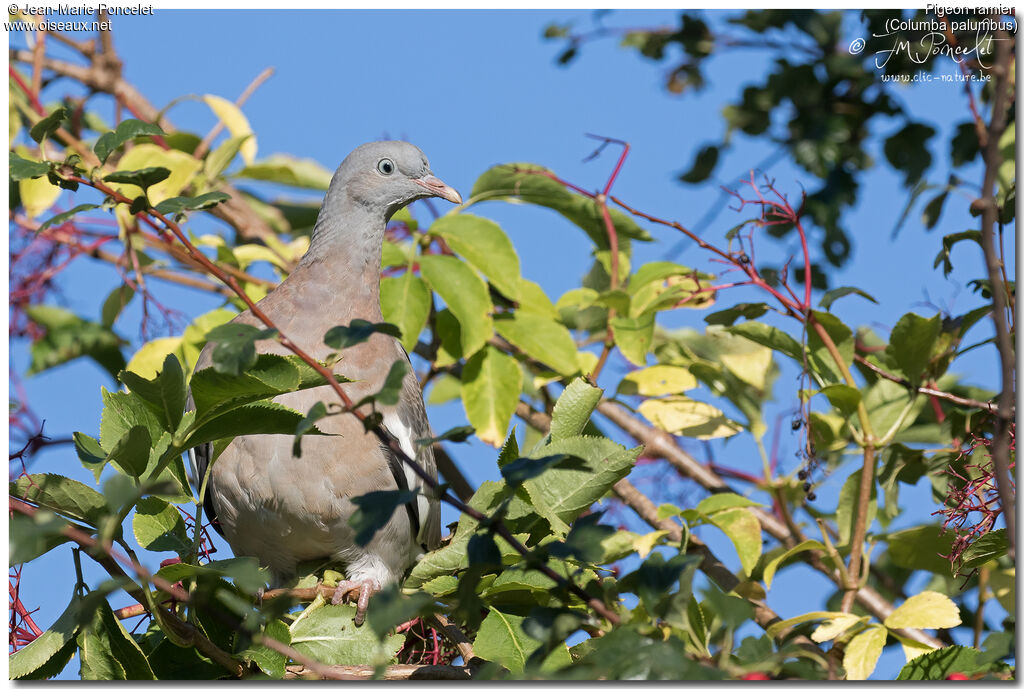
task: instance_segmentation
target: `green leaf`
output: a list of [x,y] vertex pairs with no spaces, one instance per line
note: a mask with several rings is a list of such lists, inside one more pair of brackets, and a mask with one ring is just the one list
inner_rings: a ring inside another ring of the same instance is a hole
[[151,381],[126,370],[119,373],[119,380],[132,392],[151,405],[161,422],[164,429],[173,432],[177,429],[184,411],[187,393],[183,371],[177,357],[169,353],[164,360],[162,371]]
[[748,321],[728,327],[729,332],[746,338],[787,355],[795,361],[803,363],[803,349],[799,342],[783,331],[758,321]]
[[[256,663],[261,671],[273,679],[282,679],[286,669],[286,657],[277,651],[271,649],[255,641],[250,647],[241,652],[241,656]],[[271,620],[266,625],[261,636],[273,639],[287,645],[291,645],[291,635],[287,624],[280,620]]]
[[301,457],[301,438],[312,431],[316,430],[315,423],[328,415],[327,407],[322,401],[318,401],[312,405],[306,415],[298,424],[295,430],[295,438],[292,452],[295,457]]
[[113,289],[104,301],[101,311],[101,324],[107,328],[111,328],[122,311],[131,301],[136,291],[130,286],[126,284],[122,284]]
[[155,206],[155,210],[160,213],[166,215],[181,213],[186,211],[207,209],[230,200],[230,196],[223,192],[208,192],[195,197],[181,196],[173,197],[162,201]]
[[[270,402],[255,402],[233,408],[218,415],[210,420],[198,425],[189,436],[188,443],[190,447],[227,438],[246,435],[263,434],[271,434],[294,435],[299,424],[306,418],[303,414],[282,405]],[[313,430],[306,433],[313,435],[321,435],[319,431]]]
[[855,294],[864,298],[876,304],[878,303],[876,299],[866,292],[856,287],[839,287],[827,291],[822,297],[818,304],[819,308],[829,310],[831,305],[838,299],[848,295]]
[[465,213],[439,217],[430,227],[429,234],[442,237],[454,251],[480,272],[507,298],[514,301],[519,300],[520,272],[519,260],[512,243],[497,223],[485,218]]
[[127,142],[139,136],[147,135],[152,136],[159,136],[164,134],[163,130],[157,125],[135,119],[126,119],[121,122],[114,131],[109,131],[100,136],[94,146],[94,151],[101,163],[105,163],[110,154]]
[[213,328],[207,335],[207,341],[215,344],[212,356],[213,368],[219,372],[236,376],[250,368],[256,363],[257,358],[255,341],[274,337],[278,332],[274,329],[261,329],[243,323],[231,322]]
[[421,446],[428,446],[440,442],[456,442],[458,443],[465,442],[475,433],[475,429],[471,426],[465,425],[450,428],[439,436],[415,439],[415,444]]
[[66,609],[49,629],[28,644],[9,656],[9,680],[28,679],[47,679],[59,674],[74,654],[74,640],[80,626],[79,619],[81,599],[74,596]]
[[98,441],[90,436],[79,432],[73,432],[73,438],[76,452],[82,465],[93,473],[95,480],[98,482],[101,473],[107,462],[107,454],[101,447]]
[[279,184],[322,191],[327,191],[333,174],[313,159],[301,159],[286,155],[277,154],[250,164],[237,173],[236,177],[274,182]]
[[725,416],[721,411],[709,404],[691,399],[681,395],[673,395],[668,397],[646,400],[638,407],[638,411],[655,426],[672,434],[701,439],[722,438],[734,435],[742,429],[740,425]]
[[468,420],[473,425],[480,440],[496,447],[502,445],[506,430],[517,405],[522,384],[522,370],[515,360],[490,345],[486,345],[466,362],[462,375],[461,396]]
[[583,378],[576,378],[566,386],[556,403],[553,410],[550,431],[552,440],[561,440],[582,434],[594,409],[600,401],[602,396],[602,390],[591,384]]
[[906,664],[897,676],[896,680],[943,680],[955,673],[968,674],[973,674],[981,670],[978,663],[978,650],[972,647],[956,646],[950,646],[945,648],[931,651],[915,658]]
[[749,578],[760,556],[762,549],[761,530],[760,523],[755,515],[745,508],[737,508],[720,511],[709,515],[708,520],[723,531],[731,540],[737,551],[743,571]]
[[12,151],[9,154],[9,176],[11,180],[16,182],[21,180],[38,178],[48,174],[51,169],[51,163],[28,160],[20,157]]
[[566,464],[552,467],[537,478],[526,481],[524,485],[537,511],[561,530],[563,525],[572,521],[604,495],[613,484],[628,474],[643,447],[628,449],[606,438],[580,436],[553,441],[533,449],[527,456],[534,459],[564,453],[584,460],[583,466]]
[[937,315],[926,319],[914,313],[906,313],[896,324],[892,330],[889,343],[885,351],[909,380],[916,385],[919,381],[928,364],[933,346],[941,330],[941,316]]
[[371,398],[377,403],[386,406],[392,406],[398,404],[405,377],[409,372],[409,364],[408,360],[398,360],[393,362],[382,386],[378,392],[360,401],[357,406]]
[[32,139],[37,143],[41,144],[44,139],[53,136],[60,127],[64,120],[68,117],[69,113],[66,107],[61,106],[57,108],[34,125],[29,132]]
[[842,365],[838,364],[831,355],[816,329],[808,329],[807,339],[809,354],[808,358],[812,368],[818,375],[819,379],[831,383],[844,382],[843,370],[848,370],[853,361],[854,351],[854,341],[852,331],[833,314],[820,311],[811,311],[814,317],[824,329],[840,354]]
[[469,357],[476,353],[492,335],[494,326],[491,314],[493,307],[485,284],[469,266],[453,257],[438,255],[424,255],[419,257],[421,273],[430,286],[444,301],[459,323],[462,356]]
[[341,350],[351,347],[366,341],[375,333],[382,333],[397,338],[401,336],[401,331],[394,325],[390,323],[374,323],[361,319],[353,319],[348,326],[340,325],[330,328],[324,335],[324,343],[332,349]]
[[207,179],[212,180],[218,177],[229,167],[244,143],[251,138],[253,134],[244,134],[230,137],[208,154],[204,162],[204,172]]
[[[553,209],[585,231],[599,249],[608,249],[608,236],[603,217],[595,201],[570,191],[561,184],[542,173],[551,174],[547,169],[528,163],[513,163],[493,167],[480,176],[472,189],[470,202],[511,198]],[[628,239],[650,241],[650,235],[636,224],[630,217],[614,208],[608,208],[620,242],[620,248],[628,247]]]
[[125,366],[125,360],[119,349],[125,342],[111,330],[98,323],[83,320],[66,309],[40,304],[24,308],[26,315],[35,323],[44,327],[46,331],[44,336],[34,341],[31,346],[32,362],[29,368],[30,375],[61,365],[83,356],[91,357],[113,377]]
[[355,613],[354,607],[346,605],[326,605],[301,614],[290,626],[292,648],[317,659],[320,663],[349,665],[358,664],[387,664],[404,644],[405,636],[398,633],[381,641],[369,625],[356,626],[353,620]]
[[416,499],[418,491],[412,490],[387,490],[383,491],[372,491],[360,496],[355,496],[350,499],[357,508],[349,519],[349,524],[355,532],[355,541],[358,546],[363,547],[367,546],[377,532],[389,523],[394,512],[399,507],[409,503]]
[[884,620],[885,627],[896,629],[907,628],[924,629],[939,629],[952,628],[961,624],[960,612],[955,603],[946,596],[936,591],[925,591],[907,599]]
[[653,339],[655,320],[654,313],[649,313],[635,318],[620,316],[611,319],[610,323],[613,332],[615,343],[627,360],[638,366],[647,366],[647,354],[650,350]]
[[856,635],[847,643],[843,660],[843,666],[846,671],[846,679],[856,681],[868,679],[873,672],[887,640],[888,632],[884,627],[874,625]]
[[701,500],[694,509],[702,515],[708,516],[721,511],[741,507],[760,507],[760,504],[736,493],[717,493]]
[[140,546],[147,550],[159,552],[166,551],[173,551],[183,557],[191,550],[191,541],[185,523],[176,507],[162,499],[155,497],[146,497],[137,504],[132,524],[135,537]]
[[962,567],[969,568],[979,567],[986,563],[1003,556],[1008,550],[1008,540],[1005,529],[998,529],[984,534],[970,545],[961,556]]
[[825,550],[824,545],[814,540],[810,540],[802,542],[769,561],[764,568],[763,573],[763,581],[766,589],[770,589],[775,573],[782,562],[801,552],[812,550]]
[[149,429],[145,426],[132,426],[127,433],[121,436],[109,453],[108,460],[127,474],[136,478],[140,477],[145,473],[149,459],[152,440]]
[[980,246],[982,243],[982,236],[980,230],[965,230],[965,231],[948,234],[942,238],[942,248],[935,258],[933,267],[937,267],[942,263],[944,278],[952,272],[953,268],[951,261],[951,253],[953,246],[961,241],[968,240],[976,242]]
[[71,523],[46,510],[38,510],[33,517],[12,511],[9,516],[8,530],[9,552],[8,558],[10,567],[30,562],[69,540],[64,532]]
[[[41,232],[52,226],[58,226],[66,222],[79,213],[99,208],[100,206],[96,204],[80,204],[67,211],[57,214],[40,224],[37,233]],[[110,326],[104,320],[104,325]]]
[[60,514],[83,522],[94,527],[98,526],[109,511],[103,496],[94,489],[70,478],[57,474],[41,473],[21,477],[9,484],[9,494]]
[[128,633],[115,617],[108,603],[103,599],[89,626],[85,627],[77,638],[79,653],[81,679],[88,681],[127,680],[157,680],[146,656],[132,635]]
[[844,419],[855,412],[861,400],[861,397],[859,389],[843,384],[838,383],[822,387],[820,392],[826,396],[829,401]]
[[650,397],[679,393],[697,387],[697,380],[689,370],[681,366],[659,364],[628,373],[619,385],[617,393],[628,395],[639,395]]
[[686,172],[679,175],[679,180],[690,184],[694,184],[702,182],[706,180],[711,176],[718,161],[720,150],[718,146],[708,145],[701,148],[696,155],[690,169]]
[[542,641],[533,638],[523,631],[524,618],[501,611],[490,606],[488,615],[482,622],[474,643],[474,651],[479,657],[499,664],[515,673],[523,672],[531,655],[543,645]]
[[383,316],[387,322],[395,324],[401,332],[400,342],[407,351],[412,351],[417,343],[420,333],[426,325],[431,305],[431,294],[424,281],[410,271],[406,271],[402,276],[382,278],[380,282],[380,303]]
[[709,324],[731,326],[741,317],[750,320],[754,320],[765,314],[768,310],[767,304],[761,303],[741,303],[727,309],[710,314],[704,318],[705,322]]
[[[839,532],[838,545],[842,546],[849,543],[852,533],[853,525],[856,519],[862,469],[858,469],[849,476],[841,488],[836,516],[836,523]],[[865,527],[869,528],[874,520],[877,513],[877,497],[876,482],[872,480]]]
[[[255,365],[241,375],[237,376],[221,373],[211,367],[195,372],[190,385],[198,421],[203,421],[215,415],[248,403],[275,397],[279,394],[321,386],[327,383],[318,372],[296,356],[284,356],[269,354],[258,355]],[[337,382],[349,382],[346,377],[335,374]]]
[[171,176],[171,170],[164,167],[148,167],[136,170],[129,170],[117,171],[109,174],[103,178],[105,182],[116,183],[129,184],[140,187],[144,190],[167,179]]
[[951,572],[951,563],[941,555],[951,553],[954,537],[953,531],[943,532],[938,525],[924,525],[892,533],[886,537],[888,545],[888,555],[892,562],[899,567],[910,570],[925,570],[948,576]]
[[564,377],[578,373],[580,367],[576,348],[570,332],[557,321],[539,314],[528,312],[517,312],[511,318],[503,317],[494,320],[494,328],[501,336],[530,357],[548,366]]

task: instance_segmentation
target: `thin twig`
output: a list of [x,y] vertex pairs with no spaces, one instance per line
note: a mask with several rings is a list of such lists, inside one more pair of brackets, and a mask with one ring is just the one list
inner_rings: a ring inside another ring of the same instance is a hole
[[[267,67],[251,82],[234,103],[240,109],[260,85],[273,75],[275,71],[273,67]],[[196,148],[192,156],[198,159],[202,159],[219,133],[225,128],[223,121],[218,120],[217,124],[213,127]]]

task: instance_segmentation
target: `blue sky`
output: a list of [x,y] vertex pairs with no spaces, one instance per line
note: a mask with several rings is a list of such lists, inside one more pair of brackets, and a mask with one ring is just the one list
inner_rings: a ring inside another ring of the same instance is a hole
[[[602,185],[618,153],[610,150],[595,161],[582,162],[595,147],[587,132],[629,140],[633,149],[613,192],[637,208],[693,226],[718,200],[717,186],[744,174],[772,150],[739,134],[719,165],[715,181],[698,187],[682,186],[673,178],[688,167],[695,151],[725,133],[721,110],[745,85],[763,78],[765,53],[754,50],[728,52],[709,61],[707,90],[672,98],[661,89],[666,63],[653,63],[609,40],[586,44],[574,64],[564,69],[554,63],[562,46],[540,38],[547,23],[575,21],[583,28],[591,21],[587,10],[453,11],[157,11],[154,17],[114,18],[114,37],[129,79],[159,108],[181,94],[217,94],[233,100],[260,71],[271,65],[276,71],[244,107],[258,140],[260,158],[278,151],[315,159],[331,170],[358,144],[386,136],[406,139],[423,148],[436,174],[467,196],[476,178],[493,164],[520,161],[542,164],[586,189]],[[928,301],[958,315],[982,303],[965,284],[982,273],[981,254],[972,246],[955,250],[953,281],[931,267],[943,234],[965,229],[967,199],[952,197],[937,229],[925,234],[917,208],[895,240],[891,233],[909,195],[884,161],[880,141],[904,125],[896,119],[878,123],[871,146],[878,166],[864,177],[858,205],[845,219],[854,250],[847,266],[832,275],[833,285],[859,285],[878,299],[878,305],[856,298],[841,299],[833,310],[850,325],[871,325],[882,335],[906,310],[932,316]],[[552,211],[489,202],[472,211],[496,219],[515,242],[524,276],[540,283],[553,298],[578,285],[591,260],[584,236]],[[112,381],[93,364],[80,361],[27,380],[28,396],[54,438],[77,430],[96,435],[101,409],[98,388]],[[960,85],[936,82],[897,91],[914,115],[940,130],[932,143],[934,182],[946,181],[949,131],[969,115]],[[44,557],[22,584],[23,600],[43,607],[35,619],[49,625],[70,593],[70,555],[65,547]],[[80,260],[61,277],[66,306],[91,318],[118,278],[107,267]],[[793,567],[779,575],[768,601],[783,617],[807,611],[831,590],[822,576]],[[497,476],[493,450],[474,441],[451,451],[474,483]],[[997,366],[990,349],[983,349],[959,361],[956,371],[972,384],[995,388]],[[218,301],[174,286],[154,285],[159,296],[192,318],[218,305]],[[92,483],[69,448],[42,452],[33,462],[32,471],[57,471]],[[205,104],[186,100],[168,112],[177,127],[203,134],[215,123]],[[609,26],[655,26],[677,22],[675,11],[616,11],[604,19]],[[754,469],[761,466],[751,443],[716,441],[716,462]],[[634,263],[662,258],[680,238],[667,229],[649,227],[657,242],[635,246]],[[773,413],[788,415],[794,406],[795,372],[785,368],[777,384]],[[796,198],[807,175],[784,161],[770,169],[779,186]],[[429,410],[436,431],[465,423],[457,403]],[[917,516],[934,510],[925,487],[901,495]],[[717,242],[739,220],[727,209],[704,233]],[[664,321],[668,326],[702,328],[705,312],[687,311]],[[774,263],[797,247],[763,239],[758,252]],[[903,662],[901,651],[889,648],[875,677],[892,677]],[[783,469],[795,470],[796,435],[782,434]],[[727,564],[737,564],[729,542],[710,533],[704,535]],[[831,476],[818,491],[822,504],[831,504],[845,474]],[[706,268],[706,256],[693,246],[673,258],[689,265]],[[24,370],[28,357],[25,343],[11,343],[11,360],[15,370]],[[117,326],[123,335],[138,339],[137,307]],[[723,295],[720,304],[761,300],[756,293],[740,290]],[[626,366],[614,357],[601,380],[611,385]],[[851,40],[861,31],[853,13],[845,25]],[[991,334],[987,320],[972,333],[972,342]],[[959,172],[970,181],[981,180],[976,164]],[[43,101],[56,100],[66,87],[53,86]],[[686,442],[687,448],[703,458],[702,443]],[[218,228],[214,222],[198,221],[193,230]],[[684,499],[699,499],[697,490],[683,488]],[[899,526],[923,521],[911,513]],[[955,71],[951,61],[938,71]]]

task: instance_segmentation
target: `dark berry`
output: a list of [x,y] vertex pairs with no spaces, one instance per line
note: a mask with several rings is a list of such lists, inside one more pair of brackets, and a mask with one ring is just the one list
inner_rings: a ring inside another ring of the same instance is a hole
[[805,482],[803,485],[803,489],[806,493],[810,491],[812,486],[809,482]]
[[807,479],[809,475],[808,471],[804,469],[803,469],[799,471],[797,475],[799,480],[803,481]]
[[811,501],[812,502],[816,500],[816,494],[813,492],[809,492],[806,497],[807,501]]

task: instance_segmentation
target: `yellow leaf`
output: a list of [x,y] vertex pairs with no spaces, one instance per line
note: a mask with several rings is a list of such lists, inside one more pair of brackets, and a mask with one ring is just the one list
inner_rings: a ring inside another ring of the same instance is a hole
[[625,376],[619,387],[619,391],[624,394],[637,394],[651,397],[678,393],[697,387],[697,380],[687,369],[679,366],[663,365],[656,365],[646,368],[631,372]]
[[722,438],[734,435],[743,429],[740,425],[729,419],[719,410],[709,404],[690,399],[680,395],[676,395],[662,399],[648,399],[639,406],[639,412],[654,425],[672,434],[701,439]]
[[749,347],[745,347],[746,351],[735,351],[721,354],[721,360],[724,366],[743,381],[760,390],[764,390],[768,382],[768,375],[772,362],[772,351],[768,348],[746,340]]
[[653,547],[669,533],[667,530],[656,530],[636,537],[633,542],[633,547],[641,558],[646,558]]
[[[151,203],[155,205],[166,199],[178,196],[187,187],[203,164],[185,152],[177,150],[165,150],[154,144],[143,143],[135,146],[126,152],[117,163],[116,171],[132,171],[150,167],[166,167],[171,173],[168,178],[149,187],[148,197]],[[129,198],[135,198],[142,195],[142,189],[135,185],[112,182],[111,186]]]
[[957,627],[961,622],[960,613],[955,603],[943,594],[935,591],[925,591],[909,598],[888,616],[884,621],[885,626],[893,629],[908,628],[939,629]]
[[783,561],[800,552],[811,550],[825,550],[825,547],[817,541],[813,540],[809,540],[800,543],[767,563],[764,569],[763,578],[766,588],[770,588],[772,581],[777,570]]
[[36,179],[23,179],[18,182],[21,202],[26,214],[30,218],[35,218],[47,210],[55,203],[61,192],[61,188],[50,183],[48,177],[44,176]]
[[851,614],[843,614],[843,617],[837,617],[827,620],[817,627],[811,635],[811,639],[818,643],[833,640],[854,625],[863,620],[868,620],[869,618],[859,616]]
[[710,522],[719,528],[729,537],[737,551],[743,571],[749,577],[758,561],[762,551],[762,536],[760,522],[747,508],[741,507],[715,512],[707,517]]
[[1015,614],[1015,568],[1011,568],[1006,570],[993,570],[990,575],[989,585],[994,595],[1002,606],[1011,614]]
[[831,619],[843,617],[846,613],[823,611],[814,611],[774,623],[766,629],[768,635],[774,637],[778,635],[782,630],[807,622],[819,619]]
[[247,270],[252,263],[258,261],[265,261],[273,265],[278,268],[285,268],[286,265],[282,258],[269,248],[265,246],[254,244],[243,244],[234,248],[233,253],[243,270]]
[[885,628],[878,626],[872,626],[853,638],[846,646],[843,662],[847,680],[866,680],[874,670],[886,642],[888,632]]
[[206,95],[202,98],[228,130],[232,137],[252,135],[241,144],[239,151],[246,165],[252,165],[257,152],[257,141],[249,122],[241,110],[233,103],[219,96],[213,95]]
[[144,378],[151,379],[162,370],[164,360],[168,354],[177,354],[182,341],[182,337],[167,337],[151,340],[139,348],[128,363],[125,369]]
[[908,663],[918,657],[937,649],[917,641],[902,637],[898,637],[905,655],[906,661]]

